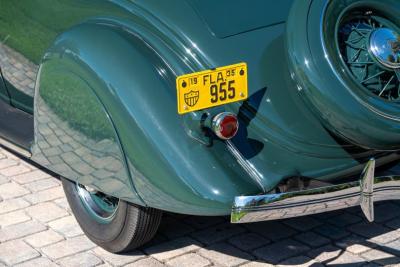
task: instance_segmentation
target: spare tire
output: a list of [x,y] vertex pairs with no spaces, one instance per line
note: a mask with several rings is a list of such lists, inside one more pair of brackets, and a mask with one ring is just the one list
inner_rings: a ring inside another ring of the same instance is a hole
[[343,139],[367,149],[384,150],[395,150],[400,149],[400,18],[400,5],[398,0],[337,0],[333,1],[325,0],[308,0],[306,1],[295,1],[291,10],[286,27],[286,40],[289,68],[297,89],[307,105],[317,114],[326,128]]

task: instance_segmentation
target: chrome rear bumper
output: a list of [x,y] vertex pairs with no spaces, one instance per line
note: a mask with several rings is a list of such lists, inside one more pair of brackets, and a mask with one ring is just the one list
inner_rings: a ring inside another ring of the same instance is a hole
[[273,194],[250,196],[240,196],[236,197],[232,208],[231,219],[231,223],[242,223],[280,219],[313,214],[342,209],[355,206],[360,205],[363,212],[369,221],[374,221],[374,202],[378,201],[400,199],[400,174],[391,176],[375,177],[375,160],[371,159],[367,164],[363,172],[359,181],[307,190]]

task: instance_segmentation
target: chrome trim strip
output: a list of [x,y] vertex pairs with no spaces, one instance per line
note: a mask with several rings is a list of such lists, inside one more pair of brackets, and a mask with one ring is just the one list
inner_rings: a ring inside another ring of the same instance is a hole
[[244,223],[288,218],[314,214],[337,210],[360,205],[363,212],[369,221],[374,221],[374,202],[379,201],[400,199],[400,175],[378,177],[374,177],[375,167],[375,160],[371,159],[366,165],[359,181],[324,187],[300,191],[252,196],[239,196],[235,198],[231,214],[231,223]]
[[23,156],[27,158],[31,158],[32,155],[30,151],[26,150],[25,149],[18,146],[0,136],[0,145],[10,149]]

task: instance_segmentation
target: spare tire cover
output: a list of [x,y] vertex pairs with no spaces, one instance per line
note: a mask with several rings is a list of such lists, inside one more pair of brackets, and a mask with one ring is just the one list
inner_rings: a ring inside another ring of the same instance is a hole
[[324,0],[295,1],[291,9],[286,27],[286,40],[289,68],[297,89],[307,105],[317,114],[326,128],[335,134],[355,144],[368,149],[385,150],[395,150],[400,148],[400,34],[400,2],[396,0],[338,0],[334,1]]

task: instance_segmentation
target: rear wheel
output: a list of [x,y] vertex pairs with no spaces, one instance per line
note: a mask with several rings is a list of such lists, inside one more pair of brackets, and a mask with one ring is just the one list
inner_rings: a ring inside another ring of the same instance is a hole
[[155,234],[160,223],[162,213],[158,210],[134,205],[122,200],[91,189],[75,182],[62,178],[63,187],[70,206],[80,226],[85,233],[93,242],[107,250],[114,253],[126,252],[134,249],[148,242]]

